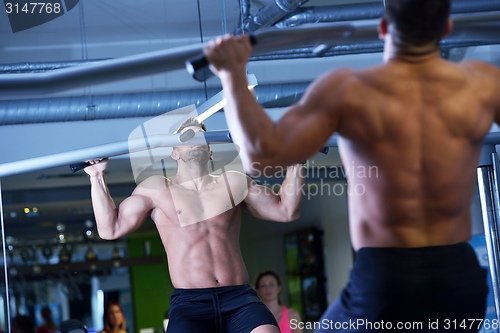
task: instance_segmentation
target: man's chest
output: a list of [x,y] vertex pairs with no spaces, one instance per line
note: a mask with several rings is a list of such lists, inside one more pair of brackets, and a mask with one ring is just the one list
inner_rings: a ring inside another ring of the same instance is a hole
[[247,193],[246,187],[240,184],[232,183],[223,179],[206,186],[203,190],[197,191],[189,189],[179,185],[172,185],[168,187],[167,193],[163,193],[162,197],[157,199],[158,206],[169,220],[177,222],[181,227],[208,220],[225,213],[238,206],[244,199]]

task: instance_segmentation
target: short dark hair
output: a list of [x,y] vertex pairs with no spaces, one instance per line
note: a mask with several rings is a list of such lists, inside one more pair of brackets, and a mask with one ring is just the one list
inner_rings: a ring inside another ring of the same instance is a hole
[[446,30],[448,18],[450,13],[451,0],[384,0],[385,8],[384,17],[388,24],[393,24],[401,41],[407,43],[417,46],[421,46],[441,39]]
[[174,133],[174,134],[179,133],[185,128],[192,126],[196,126],[199,127],[205,131],[206,131],[206,128],[204,123],[199,121],[196,117],[190,117],[184,121]]
[[[259,288],[260,281],[263,277],[268,276],[272,276],[276,279],[278,286],[282,286],[282,282],[280,277],[275,271],[271,270],[267,270],[262,272],[257,275],[254,281],[254,286],[255,290],[258,290]],[[278,301],[279,305],[283,305],[283,303],[281,297],[281,291],[278,296]]]

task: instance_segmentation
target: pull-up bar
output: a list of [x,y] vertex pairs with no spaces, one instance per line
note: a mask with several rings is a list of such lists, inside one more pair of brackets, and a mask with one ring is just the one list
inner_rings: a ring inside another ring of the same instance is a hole
[[[205,144],[221,144],[233,142],[231,138],[228,130],[223,130],[193,133],[195,132],[191,130],[181,134],[153,135],[147,138],[148,142],[144,139],[137,139],[98,146],[33,158],[12,162],[0,164],[0,178],[7,176],[49,168],[79,163],[83,161],[126,154],[134,152],[157,148],[178,146],[182,145]],[[500,132],[491,132],[484,138],[484,144],[500,144]],[[324,146],[326,147],[337,147],[338,134],[333,134]]]
[[[121,155],[151,149],[184,145],[233,143],[228,130],[201,132],[194,133],[191,129],[181,134],[154,135],[144,138],[125,141],[60,153],[1,164],[0,165],[0,178],[4,177],[43,169],[79,163],[83,161]],[[331,137],[326,146],[336,146],[337,135]],[[77,165],[76,168],[82,167]]]
[[[151,52],[114,59],[106,60],[90,64],[61,69],[43,73],[17,74],[0,74],[0,96],[29,95],[44,94],[97,84],[104,83],[175,70],[184,69],[186,60],[202,53],[204,44],[198,44]],[[265,54],[276,50],[328,43],[332,44],[353,43],[346,37],[373,39],[376,32],[375,24],[357,26],[349,23],[329,23],[300,26],[286,29],[270,28],[260,30],[253,35],[258,41],[253,54]]]

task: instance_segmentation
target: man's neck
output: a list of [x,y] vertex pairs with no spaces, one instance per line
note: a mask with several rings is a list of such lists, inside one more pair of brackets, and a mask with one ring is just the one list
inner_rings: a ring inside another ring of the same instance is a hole
[[441,53],[439,47],[433,44],[429,44],[421,46],[413,46],[401,45],[394,42],[392,36],[387,35],[385,39],[383,59],[385,63],[395,60],[410,63],[423,63],[428,62],[432,60],[441,59]]
[[212,182],[212,178],[209,173],[208,165],[184,165],[178,167],[176,175],[171,179],[176,183],[184,187],[189,188],[195,190],[199,190]]

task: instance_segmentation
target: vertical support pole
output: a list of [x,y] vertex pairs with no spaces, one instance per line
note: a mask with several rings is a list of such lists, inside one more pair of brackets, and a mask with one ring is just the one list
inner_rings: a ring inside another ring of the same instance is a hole
[[486,242],[490,267],[491,283],[497,319],[500,313],[500,301],[499,278],[500,250],[498,225],[500,204],[498,174],[500,170],[497,156],[494,145],[485,145],[481,154],[480,162],[477,170],[479,191],[483,221],[484,225]]
[[1,229],[3,257],[4,267],[4,273],[6,293],[6,300],[7,318],[7,322],[8,332],[11,332],[10,303],[9,288],[8,280],[7,259],[6,239],[5,234],[5,228],[3,208],[3,201],[1,187],[1,178],[0,181],[0,211]]

